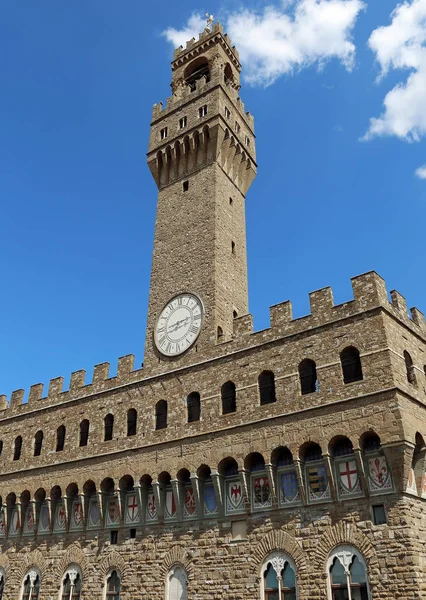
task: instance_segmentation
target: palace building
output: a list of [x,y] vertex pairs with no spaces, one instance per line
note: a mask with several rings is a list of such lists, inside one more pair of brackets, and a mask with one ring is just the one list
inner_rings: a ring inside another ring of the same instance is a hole
[[42,385],[31,386],[25,402],[23,389],[0,399],[0,600],[426,600],[426,322],[416,307],[409,312],[402,294],[387,291],[382,277],[371,271],[352,279],[353,299],[335,306],[330,287],[310,293],[311,314],[294,320],[290,301],[270,307],[270,328],[255,333],[248,307],[245,218],[245,199],[257,171],[254,120],[239,97],[241,64],[237,50],[218,22],[175,51],[172,66],[172,96],[153,110],[147,163],[159,189],[144,364],[135,370],[132,355],[119,358],[116,376],[110,377],[108,363],[96,365],[89,383],[83,371],[72,373],[68,384],[62,377],[52,379],[45,393]]

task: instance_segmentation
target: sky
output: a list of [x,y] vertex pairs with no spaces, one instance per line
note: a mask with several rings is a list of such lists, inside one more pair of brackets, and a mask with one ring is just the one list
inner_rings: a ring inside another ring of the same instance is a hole
[[246,199],[250,311],[257,331],[269,326],[269,306],[290,299],[295,317],[309,313],[308,292],[331,285],[336,304],[352,299],[351,277],[373,269],[386,279],[388,290],[398,289],[411,305],[426,313],[425,255],[426,187],[426,0],[411,0],[404,3],[361,0],[210,1],[208,5],[191,0],[155,3],[138,0],[36,0],[0,0],[0,394],[44,382],[62,375],[67,390],[71,372],[86,368],[86,383],[90,383],[94,364],[109,362],[114,376],[118,356],[135,353],[137,367],[143,359],[157,191],[145,161],[152,106],[170,95],[172,49],[204,29],[206,11],[220,20],[239,50],[243,69],[241,98],[255,118],[258,175]]

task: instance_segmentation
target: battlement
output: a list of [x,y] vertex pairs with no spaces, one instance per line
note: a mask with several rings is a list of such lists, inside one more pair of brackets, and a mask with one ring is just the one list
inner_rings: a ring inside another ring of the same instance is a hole
[[[426,323],[424,314],[416,307],[411,308],[409,314],[405,298],[396,290],[391,291],[389,300],[385,282],[376,272],[371,271],[352,278],[353,299],[338,305],[334,304],[332,288],[326,287],[309,293],[311,313],[305,316],[293,319],[292,302],[286,301],[270,307],[270,328],[259,332],[254,332],[253,317],[249,314],[234,319],[234,338],[227,343],[217,345],[211,358],[219,357],[224,353],[234,350],[234,344],[245,346],[249,338],[257,343],[297,334],[378,308],[383,307],[397,319],[426,341]],[[71,373],[69,390],[64,390],[64,377],[57,377],[50,380],[47,396],[43,397],[43,384],[39,383],[31,386],[25,403],[25,391],[21,389],[12,392],[9,403],[5,395],[0,395],[0,416],[6,417],[18,414],[28,407],[44,407],[112,390],[121,385],[141,381],[143,374],[143,368],[134,370],[134,355],[130,354],[119,358],[116,376],[109,377],[110,363],[102,363],[95,366],[91,383],[85,384],[86,371],[82,370]]]
[[423,313],[415,307],[411,308],[409,315],[405,299],[398,291],[391,291],[389,300],[385,282],[376,272],[371,271],[352,278],[353,299],[338,305],[334,304],[332,288],[326,287],[309,293],[311,314],[299,318],[293,319],[292,304],[289,300],[270,307],[270,329],[263,332],[256,333],[253,328],[252,315],[242,316],[234,320],[234,340],[245,338],[251,334],[267,336],[283,336],[295,334],[358,314],[381,306],[385,308],[417,334],[426,339],[426,321]]
[[[191,55],[195,51],[199,51],[199,46],[203,50],[206,43],[210,42],[214,38],[217,42],[219,38],[225,44],[228,52],[233,55],[239,66],[239,53],[229,37],[224,31],[223,27],[219,21],[212,25],[211,31],[207,28],[199,34],[198,41],[194,38],[186,42],[185,49],[182,45],[174,50],[174,59],[172,65],[172,69],[175,63],[180,63],[180,61],[188,60],[187,55]],[[190,60],[194,56],[189,56]]]

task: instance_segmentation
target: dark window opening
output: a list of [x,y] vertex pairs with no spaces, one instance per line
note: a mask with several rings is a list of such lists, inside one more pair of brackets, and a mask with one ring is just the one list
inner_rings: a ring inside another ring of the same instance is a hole
[[43,441],[43,433],[42,431],[38,431],[35,436],[34,445],[34,456],[40,456],[41,454],[42,447]]
[[322,451],[321,447],[316,443],[312,442],[306,448],[304,454],[304,461],[307,462],[312,462],[320,460],[323,458]]
[[360,354],[357,348],[350,346],[342,351],[340,355],[344,381],[345,384],[355,382],[363,379],[362,367],[361,365]]
[[232,413],[236,412],[236,387],[234,383],[229,381],[222,385],[221,391],[222,407],[222,413],[223,415]]
[[417,382],[416,377],[415,370],[411,356],[407,351],[404,351],[404,360],[405,362],[407,379],[410,384],[416,385]]
[[373,516],[373,520],[376,525],[386,524],[387,522],[386,513],[385,508],[383,504],[379,504],[381,505],[374,505],[372,506]]
[[201,407],[200,400],[200,394],[197,392],[193,392],[188,395],[187,400],[188,419],[188,423],[198,421],[200,420]]
[[233,317],[235,320],[238,316],[238,313],[234,308],[233,313]]
[[14,452],[13,459],[15,461],[20,459],[22,450],[22,436],[18,436],[15,440],[14,448]]
[[64,425],[61,425],[57,430],[57,431],[56,452],[60,452],[64,450],[65,438],[66,433],[66,429]]
[[316,365],[314,361],[309,359],[305,359],[300,363],[299,368],[299,374],[301,389],[301,394],[304,395],[314,393],[318,390],[318,385]]
[[3,449],[3,440],[0,440],[0,456],[2,455]]
[[231,241],[231,248],[232,254],[236,255],[235,254],[235,242],[233,241]]
[[233,203],[233,199],[231,196],[229,199],[229,204],[232,205]]
[[203,58],[198,61],[194,61],[185,72],[185,78],[186,84],[190,87],[191,91],[196,90],[197,82],[204,77],[207,83],[210,81],[210,71],[207,59]]
[[135,539],[136,537],[136,528],[131,528],[129,534],[129,538],[131,539]]
[[106,600],[120,600],[121,583],[120,578],[114,569],[111,574],[107,581]]
[[373,432],[369,432],[363,435],[362,448],[364,452],[371,452],[380,450],[381,446],[381,442],[379,436]]
[[348,438],[344,437],[336,441],[332,450],[332,454],[334,457],[345,456],[349,455],[354,454],[353,445],[351,441]]
[[134,409],[129,409],[127,413],[127,435],[128,437],[133,436],[135,436],[137,432],[137,411]]
[[111,441],[113,438],[114,417],[113,415],[109,413],[104,419],[104,441]]
[[164,400],[160,400],[156,405],[155,415],[156,417],[156,425],[154,429],[159,430],[167,428],[167,402]]
[[260,404],[264,405],[276,402],[275,384],[275,380],[274,375],[271,371],[265,371],[260,374],[258,378],[258,382],[260,398]]
[[79,446],[82,447],[87,446],[88,442],[89,430],[90,424],[89,426],[89,421],[86,419],[80,423],[80,433]]
[[203,117],[207,116],[208,112],[208,108],[207,105],[205,105],[199,108],[199,118],[203,118]]
[[110,541],[111,545],[116,545],[118,542],[118,532],[117,530],[114,530],[110,531]]
[[218,325],[217,332],[217,340],[218,342],[223,341],[224,334],[223,333],[223,329],[219,326]]
[[183,191],[186,192],[188,191],[189,187],[189,181],[187,180],[183,182]]

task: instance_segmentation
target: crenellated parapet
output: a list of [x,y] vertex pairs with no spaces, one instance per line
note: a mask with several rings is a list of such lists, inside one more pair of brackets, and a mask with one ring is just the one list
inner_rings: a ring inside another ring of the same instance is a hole
[[185,49],[182,45],[174,50],[174,58],[172,64],[172,70],[194,59],[201,53],[205,52],[208,47],[218,43],[222,45],[226,53],[236,66],[241,70],[241,66],[239,60],[239,53],[229,37],[224,31],[223,26],[218,22],[212,26],[211,30],[207,29],[200,33],[198,39],[193,38],[186,42]]

